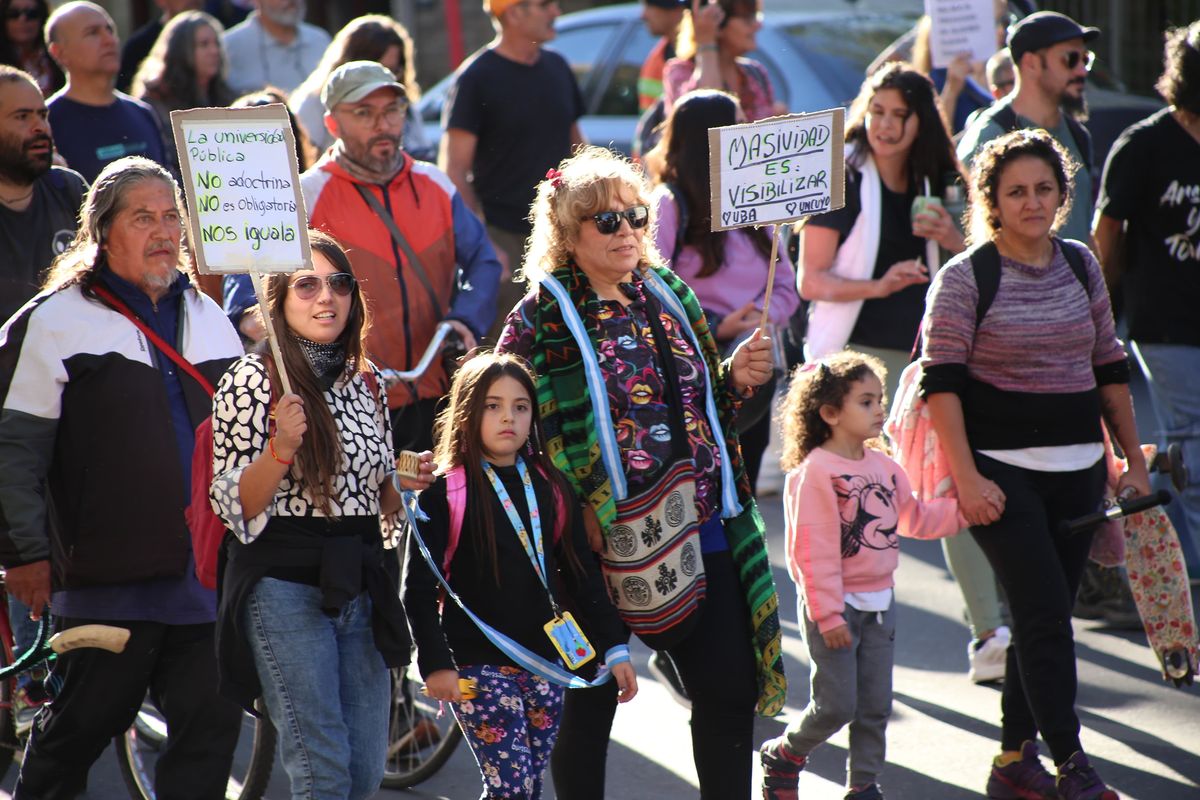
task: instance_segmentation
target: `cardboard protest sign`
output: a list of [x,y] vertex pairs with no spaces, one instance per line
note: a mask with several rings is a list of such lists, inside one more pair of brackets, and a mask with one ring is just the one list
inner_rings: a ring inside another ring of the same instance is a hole
[[306,210],[300,188],[296,145],[286,108],[281,103],[245,109],[198,109],[171,112],[171,119],[187,203],[191,245],[200,274],[291,272],[306,266],[310,260]]
[[931,19],[930,40],[930,49],[933,68],[946,68],[959,53],[968,53],[972,62],[985,63],[997,50],[994,0],[925,0],[925,10]]
[[710,191],[713,231],[794,221],[808,215],[826,212],[844,206],[844,108],[771,118],[753,123],[715,128],[709,130],[710,168]]

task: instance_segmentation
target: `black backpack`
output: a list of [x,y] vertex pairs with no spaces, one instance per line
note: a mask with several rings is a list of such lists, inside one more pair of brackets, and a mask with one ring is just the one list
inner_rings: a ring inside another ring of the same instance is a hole
[[[1084,166],[1090,173],[1094,171],[1094,155],[1092,137],[1086,127],[1069,114],[1063,114],[1077,150],[1085,160]],[[1022,128],[1011,103],[1005,103],[998,106],[991,116],[992,121],[1002,127],[1006,133]]]

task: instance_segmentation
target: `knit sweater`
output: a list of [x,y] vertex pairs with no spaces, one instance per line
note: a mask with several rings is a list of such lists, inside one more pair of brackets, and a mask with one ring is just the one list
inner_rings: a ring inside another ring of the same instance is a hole
[[1129,381],[1125,350],[1116,335],[1107,289],[1097,261],[1082,243],[1072,243],[1084,256],[1088,277],[1087,288],[1076,278],[1057,244],[1048,267],[1035,267],[1001,256],[1000,282],[994,299],[979,325],[975,326],[979,292],[969,257],[955,259],[937,274],[931,286],[924,323],[922,393],[954,392],[963,397],[969,442],[977,449],[1005,449],[1101,442],[1098,384]]
[[913,538],[939,538],[952,535],[967,525],[958,512],[957,499],[945,497],[923,502],[914,498],[908,478],[898,464],[879,451],[867,449],[864,459],[855,461],[817,447],[798,467],[789,472],[785,481],[785,540],[788,570],[803,596],[810,617],[822,633],[846,624],[843,616],[846,593],[879,591],[894,586],[893,574],[898,564],[898,534]]

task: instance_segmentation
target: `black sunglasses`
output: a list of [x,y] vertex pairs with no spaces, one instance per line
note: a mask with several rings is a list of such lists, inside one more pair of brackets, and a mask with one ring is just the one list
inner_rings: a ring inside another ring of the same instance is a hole
[[23,18],[29,21],[41,20],[43,16],[42,12],[36,8],[10,8],[5,15],[8,20],[15,20]]
[[1083,60],[1085,70],[1090,72],[1093,66],[1095,58],[1095,52],[1088,50],[1072,50],[1064,53],[1064,64],[1068,70],[1075,70]]
[[321,292],[322,283],[327,284],[333,294],[342,297],[349,296],[354,290],[357,284],[357,279],[352,275],[343,271],[325,276],[310,275],[299,278],[289,284],[289,288],[302,300],[311,300]]
[[591,216],[600,234],[613,234],[619,230],[622,219],[626,220],[632,229],[636,230],[644,228],[649,222],[649,209],[647,205],[637,205],[622,211],[606,211],[597,213]]

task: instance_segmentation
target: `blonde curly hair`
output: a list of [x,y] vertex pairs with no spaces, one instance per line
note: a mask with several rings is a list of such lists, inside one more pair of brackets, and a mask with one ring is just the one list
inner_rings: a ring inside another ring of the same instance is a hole
[[518,279],[534,285],[570,259],[583,222],[592,215],[609,209],[615,201],[633,194],[633,204],[646,204],[650,209],[650,221],[644,230],[642,255],[638,264],[639,271],[664,262],[654,243],[655,225],[654,206],[650,199],[650,186],[642,170],[629,159],[609,149],[596,146],[584,146],[559,164],[555,175],[540,181],[530,215],[532,230]]

